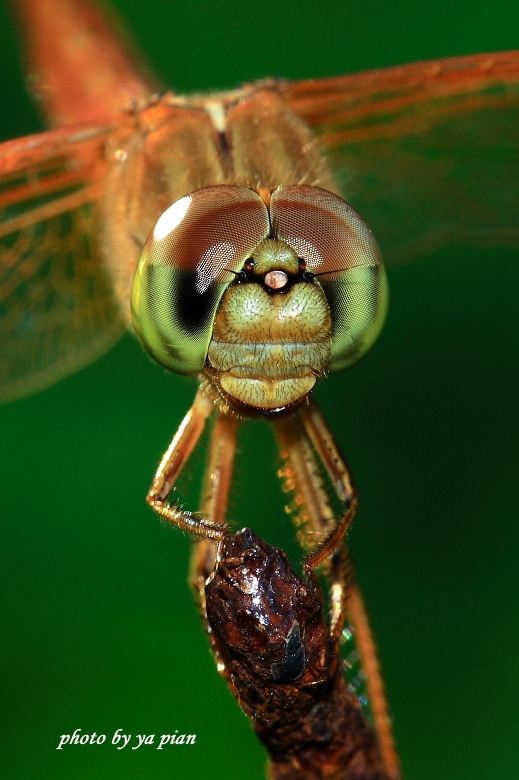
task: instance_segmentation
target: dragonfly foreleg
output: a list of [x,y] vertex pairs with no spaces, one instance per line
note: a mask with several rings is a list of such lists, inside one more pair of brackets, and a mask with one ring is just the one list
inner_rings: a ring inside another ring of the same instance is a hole
[[169,504],[167,500],[181,471],[196,445],[204,428],[208,418],[214,409],[213,401],[205,395],[203,386],[198,391],[193,404],[181,424],[170,446],[164,455],[154,478],[147,496],[147,502],[160,516],[184,530],[204,538],[218,542],[227,537],[227,527],[225,523],[214,522],[198,513],[187,511],[174,504]]
[[[208,457],[205,470],[201,506],[201,514],[214,526],[226,527],[226,513],[236,447],[236,438],[239,421],[238,417],[232,414],[224,413],[217,409],[216,418],[211,436]],[[214,542],[207,538],[198,542],[192,553],[191,563],[190,580],[198,596],[202,597],[206,579],[212,574],[216,563],[217,547]]]

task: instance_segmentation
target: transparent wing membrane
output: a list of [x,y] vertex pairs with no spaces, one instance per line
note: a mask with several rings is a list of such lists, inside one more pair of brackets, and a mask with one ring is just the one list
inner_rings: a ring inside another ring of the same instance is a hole
[[72,130],[66,128],[0,145],[0,400],[10,400],[39,390],[96,359],[116,341],[122,331],[110,283],[102,264],[96,242],[96,219],[97,181],[103,166],[103,148],[110,128],[95,128]]
[[362,667],[360,655],[355,642],[355,635],[354,628],[348,623],[343,630],[340,641],[340,653],[343,672],[350,689],[357,697],[365,714],[372,720],[373,718],[365,676]]
[[519,242],[518,128],[519,124],[519,53],[511,52],[434,61],[326,80],[300,82],[284,87],[284,94],[289,104],[317,133],[329,156],[344,197],[356,208],[373,230],[385,258],[394,263],[406,262],[448,243],[462,242],[483,245],[518,246]]

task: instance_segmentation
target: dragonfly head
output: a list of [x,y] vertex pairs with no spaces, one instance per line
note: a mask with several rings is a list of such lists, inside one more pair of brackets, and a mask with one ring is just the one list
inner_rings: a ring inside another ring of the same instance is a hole
[[387,285],[379,249],[368,227],[354,209],[338,196],[320,188],[303,185],[280,187],[271,192],[268,205],[258,192],[241,187],[222,185],[204,188],[180,199],[161,215],[147,241],[139,262],[132,287],[132,310],[135,328],[145,348],[161,365],[180,374],[197,374],[205,371],[230,403],[268,414],[299,402],[310,392],[319,376],[348,368],[367,352],[382,327],[387,305]]

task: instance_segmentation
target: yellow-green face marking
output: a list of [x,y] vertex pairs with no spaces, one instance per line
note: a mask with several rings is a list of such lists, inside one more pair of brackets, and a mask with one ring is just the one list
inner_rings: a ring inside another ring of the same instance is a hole
[[387,284],[379,250],[371,233],[357,213],[340,197],[319,188],[302,185],[274,189],[268,207],[257,192],[244,188],[220,185],[199,190],[177,201],[160,217],[142,252],[132,287],[132,311],[136,330],[147,351],[165,367],[180,374],[198,374],[207,366],[215,382],[226,395],[248,405],[265,411],[284,407],[306,396],[322,373],[341,371],[356,362],[374,342],[382,326],[387,306]]

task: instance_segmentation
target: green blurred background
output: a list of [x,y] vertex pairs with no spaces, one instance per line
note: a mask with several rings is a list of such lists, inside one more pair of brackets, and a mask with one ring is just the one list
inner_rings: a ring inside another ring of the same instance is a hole
[[[2,532],[1,775],[6,778],[263,778],[265,754],[218,675],[186,583],[190,539],[162,526],[143,502],[154,468],[194,396],[192,382],[163,374],[129,336],[101,361],[41,394],[0,408],[0,513]],[[517,292],[519,288],[517,253],[455,248],[391,273],[391,308],[386,330],[372,354],[354,370],[323,383],[316,394],[352,467],[362,498],[353,538],[356,563],[378,641],[406,780],[503,779],[519,777],[519,608],[517,449]],[[307,2],[222,3],[119,0],[116,5],[164,79],[181,91],[223,88],[263,76],[318,77],[430,58],[518,47],[519,9],[517,2],[371,2]],[[295,549],[272,475],[276,457],[268,429],[257,423],[244,440],[233,515],[275,543]],[[4,4],[0,13],[0,131],[3,140],[40,129],[41,125],[25,92],[12,25]],[[115,750],[108,742],[117,728],[131,734],[196,733],[196,746]],[[108,735],[105,745],[56,749],[60,735],[77,729]]]

